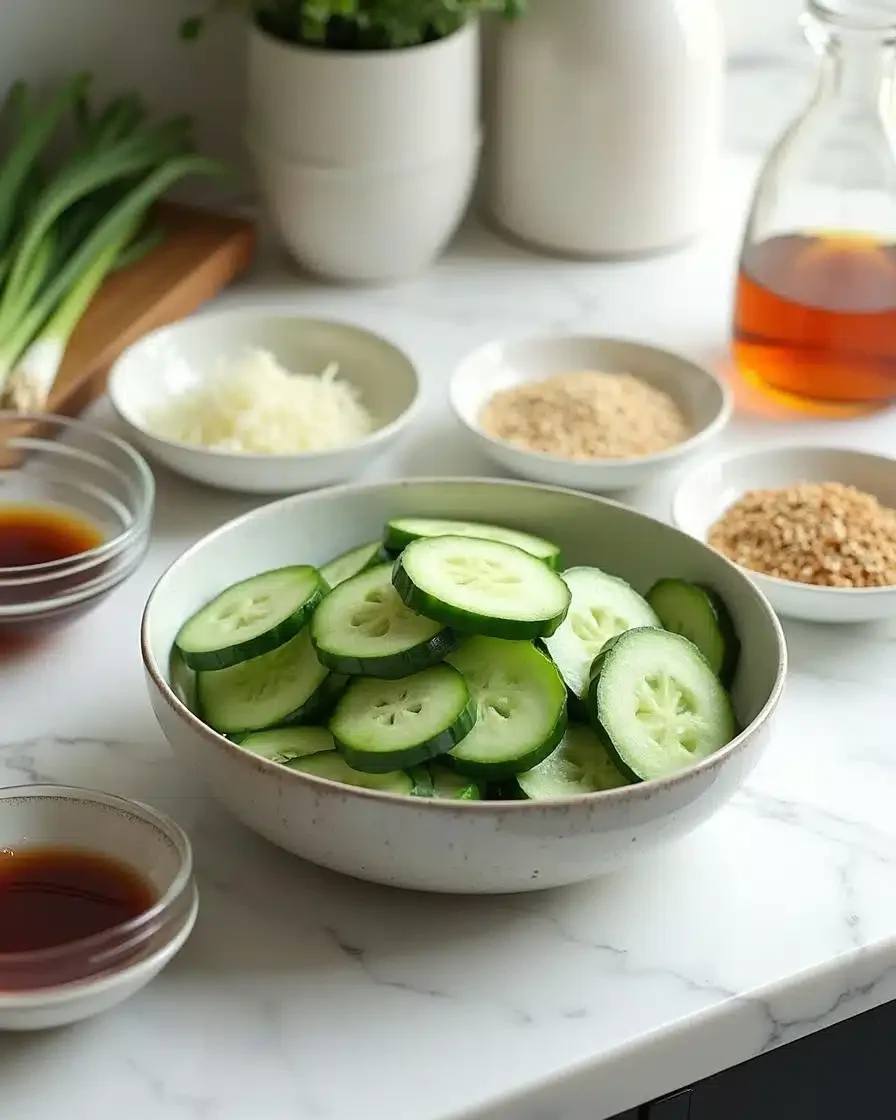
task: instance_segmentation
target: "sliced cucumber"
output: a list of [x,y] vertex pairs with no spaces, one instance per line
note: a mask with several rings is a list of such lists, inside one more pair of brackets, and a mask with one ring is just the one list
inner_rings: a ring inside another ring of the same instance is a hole
[[608,643],[594,661],[588,695],[589,718],[623,772],[641,781],[667,777],[706,759],[727,744],[737,732],[730,700],[720,681],[696,646],[681,635],[655,628],[637,628],[624,633]]
[[400,553],[408,544],[417,539],[447,536],[464,537],[503,542],[519,548],[538,558],[554,569],[559,569],[561,561],[560,547],[548,540],[519,531],[482,523],[440,519],[401,518],[388,521],[385,531],[384,547],[393,554]]
[[413,796],[423,798],[432,798],[434,795],[434,786],[432,774],[428,765],[423,764],[418,766],[410,767],[407,771],[413,783]]
[[270,761],[285,763],[292,760],[335,749],[332,735],[323,727],[280,727],[235,737],[236,744],[250,752]]
[[592,728],[582,724],[570,724],[558,747],[541,763],[529,771],[517,775],[517,781],[524,795],[531,800],[557,799],[599,792],[628,785],[630,779],[621,773],[604,744]]
[[329,588],[334,588],[378,563],[388,558],[380,541],[375,541],[350,550],[334,558],[320,569],[322,576]]
[[648,593],[647,599],[665,629],[686,637],[696,645],[725,686],[729,687],[735,675],[740,654],[740,643],[727,607],[719,595],[709,587],[678,579],[666,578],[658,581]]
[[176,646],[172,646],[169,658],[169,680],[171,688],[178,699],[195,715],[201,718],[201,714],[197,691],[197,673],[188,667]]
[[458,640],[453,631],[414,612],[405,605],[392,584],[392,565],[385,563],[341,583],[320,604],[311,622],[311,637],[320,661],[337,672],[388,679],[399,679],[438,663],[457,646]]
[[412,796],[414,786],[411,778],[406,772],[372,773],[355,771],[338,752],[334,751],[316,754],[291,761],[286,764],[289,769],[315,776],[346,785],[402,796]]
[[413,610],[458,630],[500,638],[523,640],[552,634],[565,618],[570,600],[570,592],[563,579],[530,554],[512,545],[472,538],[444,536],[420,539],[408,545],[395,564],[392,581],[402,600]]
[[332,700],[334,693],[344,687],[344,678],[335,677],[317,660],[307,628],[287,643],[267,654],[225,669],[199,674],[197,692],[204,717],[211,726],[222,733],[239,734],[291,723],[312,722]]
[[423,798],[433,798],[449,800],[479,800],[483,797],[478,783],[441,765],[431,763],[409,768],[408,773],[414,783],[413,796]]
[[635,627],[660,625],[659,620],[650,605],[625,581],[592,567],[576,567],[561,574],[572,595],[567,617],[554,634],[544,639],[544,644],[572,694],[581,700],[587,695],[590,665],[605,643],[616,635]]
[[432,797],[448,800],[482,800],[481,790],[477,782],[438,764],[432,764],[430,768],[433,785]]
[[335,708],[329,723],[337,748],[351,766],[364,772],[379,773],[413,766],[451,750],[471,729],[475,721],[475,707],[463,676],[449,665],[443,663],[398,681],[354,678]]
[[270,571],[237,583],[224,591],[188,619],[179,630],[174,642],[188,667],[201,671],[221,670],[269,653],[287,642],[301,630],[328,589],[318,570],[309,566],[293,566]]
[[444,760],[456,770],[475,778],[499,780],[535,766],[554,750],[566,730],[566,689],[557,669],[545,655],[529,643],[479,637],[466,641],[449,660],[467,681],[477,709],[476,725]]

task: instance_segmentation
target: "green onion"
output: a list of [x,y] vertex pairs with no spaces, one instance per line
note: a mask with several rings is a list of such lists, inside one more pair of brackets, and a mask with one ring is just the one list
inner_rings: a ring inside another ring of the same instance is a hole
[[30,220],[16,249],[15,256],[0,303],[0,331],[5,331],[21,311],[21,287],[28,282],[36,249],[56,221],[63,213],[88,194],[112,183],[150,171],[162,161],[175,155],[177,148],[171,146],[175,137],[170,124],[144,134],[137,133],[115,143],[105,150],[97,151],[92,147],[82,152],[49,183],[36,203]]
[[[60,328],[50,335],[50,351],[57,356],[50,375],[46,372],[51,359],[41,358],[34,368],[20,366],[13,386],[17,400],[30,402],[28,408],[43,408],[62,360],[68,339],[99,285],[90,290],[90,285],[98,278],[101,283],[127,245],[152,203],[181,178],[192,173],[217,174],[221,168],[214,162],[196,155],[186,155],[168,161],[143,180],[106,215],[48,283],[12,332],[0,341],[0,383],[5,385],[15,365],[32,340],[46,344],[49,339],[35,337],[44,325],[52,332],[54,320],[50,318],[59,300],[64,300],[59,309]],[[86,272],[92,276],[83,289],[78,287]],[[23,408],[15,400],[11,400],[12,407]],[[57,352],[53,346],[61,342],[61,350]],[[90,291],[87,300],[83,301],[84,291]]]
[[[141,99],[135,94],[120,95],[95,112],[88,99],[88,78],[80,74],[44,104],[33,105],[29,89],[19,82],[8,91],[2,115],[13,126],[0,173],[0,402],[20,410],[45,408],[73,332],[110,273],[142,258],[158,244],[161,233],[147,221],[149,207],[179,179],[190,174],[217,174],[222,170],[217,164],[194,154],[189,121],[184,117],[149,125]],[[71,115],[75,140],[67,155],[53,164],[47,156],[67,115]]]
[[80,74],[33,114],[29,114],[27,104],[27,87],[17,82],[8,93],[7,106],[17,118],[18,136],[11,152],[6,154],[0,174],[0,248],[7,246],[16,217],[22,189],[42,152],[67,113],[89,85],[89,75]]
[[162,228],[150,225],[131,242],[120,254],[114,266],[113,271],[120,271],[140,261],[164,241],[165,234]]
[[[135,229],[131,227],[109,241],[97,254],[91,265],[84,270],[68,291],[40,332],[20,357],[8,380],[6,392],[8,403],[18,411],[40,411],[46,408],[49,395],[62,364],[70,338],[94,297],[133,236]],[[14,349],[21,340],[12,343]]]

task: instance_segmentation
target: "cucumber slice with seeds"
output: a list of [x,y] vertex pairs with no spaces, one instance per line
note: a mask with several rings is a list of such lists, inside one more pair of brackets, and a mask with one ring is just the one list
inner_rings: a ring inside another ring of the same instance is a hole
[[660,622],[651,606],[625,581],[592,567],[575,567],[561,574],[571,593],[570,607],[565,620],[552,635],[544,639],[544,645],[560,672],[571,694],[583,701],[587,693],[592,662],[607,641],[626,630],[642,626],[659,626]]
[[199,674],[197,688],[200,706],[209,725],[222,733],[237,734],[293,723],[312,722],[344,686],[344,678],[333,675],[316,658],[307,628],[287,643],[267,654],[225,669]]
[[730,699],[720,681],[696,646],[681,635],[654,628],[631,629],[609,642],[594,661],[588,695],[589,718],[622,770],[639,782],[667,777],[708,758],[732,740],[737,730]]
[[186,665],[199,671],[221,670],[266,654],[286,643],[301,630],[328,589],[317,569],[309,566],[293,566],[270,571],[232,585],[200,609],[183,624],[174,641]]
[[447,659],[466,679],[477,708],[476,725],[445,759],[446,764],[469,776],[492,781],[508,777],[535,766],[554,750],[565,732],[567,723],[565,686],[553,662],[531,644],[478,636],[469,640]]
[[552,634],[565,618],[571,594],[563,579],[530,554],[506,543],[461,537],[443,536],[419,539],[409,544],[396,562],[392,579],[397,592],[410,609],[458,630],[510,640],[524,640]]
[[374,541],[343,553],[331,560],[320,569],[322,577],[331,589],[337,586],[379,563],[388,559],[380,541]]
[[324,727],[280,727],[235,737],[235,741],[241,748],[270,761],[285,763],[292,760],[335,749],[332,736]]
[[392,564],[375,567],[342,583],[321,602],[311,622],[311,637],[320,661],[335,671],[351,675],[371,676],[386,679],[399,679],[438,663],[459,644],[455,633],[442,624],[423,617],[405,606],[392,584]]
[[541,763],[532,769],[517,776],[517,781],[523,794],[530,800],[558,799],[600,792],[629,785],[631,780],[617,768],[606,746],[592,728],[582,724],[570,724],[558,747]]
[[708,587],[678,579],[666,578],[658,581],[648,593],[647,599],[665,629],[686,637],[696,645],[726,687],[730,687],[736,671],[740,653],[740,644],[733,622],[725,604],[717,593]]
[[441,536],[472,537],[477,539],[497,541],[512,545],[529,553],[555,569],[560,568],[561,552],[559,546],[543,538],[515,530],[483,523],[441,519],[401,518],[389,521],[386,525],[384,547],[393,554],[399,553],[414,540]]
[[291,761],[286,764],[289,769],[346,785],[402,796],[413,796],[413,781],[406,772],[367,773],[354,770],[339,753],[334,751],[316,754]]
[[335,709],[328,724],[337,748],[352,768],[372,773],[402,769],[419,764],[448,751],[467,735],[475,723],[475,708],[463,676],[448,664],[441,664],[397,681],[368,678],[353,678]]

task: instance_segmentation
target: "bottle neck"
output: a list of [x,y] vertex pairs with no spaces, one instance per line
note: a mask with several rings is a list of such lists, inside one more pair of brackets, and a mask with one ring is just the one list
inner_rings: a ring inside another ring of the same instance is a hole
[[806,34],[822,55],[817,97],[829,103],[835,99],[845,108],[851,105],[866,112],[873,111],[885,116],[896,114],[896,41],[882,41],[881,37],[832,29],[816,23],[815,28],[809,27]]

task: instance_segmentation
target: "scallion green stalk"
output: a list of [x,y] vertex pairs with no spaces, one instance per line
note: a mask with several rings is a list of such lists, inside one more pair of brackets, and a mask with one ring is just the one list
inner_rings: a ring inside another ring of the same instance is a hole
[[16,118],[17,132],[11,151],[5,153],[0,173],[0,249],[4,249],[9,242],[19,209],[21,193],[45,147],[67,113],[84,93],[90,81],[89,75],[79,74],[38,110],[29,113],[27,103],[27,87],[17,82],[11,89],[7,99]]
[[[109,273],[151,251],[159,233],[146,225],[151,204],[180,178],[191,173],[214,174],[223,170],[214,162],[194,155],[189,122],[185,117],[147,126],[143,101],[135,94],[120,95],[94,113],[88,99],[88,77],[78,75],[57,94],[41,104],[21,82],[10,89],[0,115],[10,125],[11,136],[0,159],[0,399],[18,408],[39,409],[45,407],[73,332]],[[75,147],[60,161],[49,158],[50,142],[68,112],[74,125]]]
[[13,262],[0,301],[0,340],[13,330],[22,313],[22,287],[27,285],[34,265],[34,255],[56,221],[80,200],[116,181],[124,181],[151,171],[182,150],[183,125],[178,121],[140,132],[117,142],[108,149],[84,151],[50,180],[35,207],[30,219],[17,244]]
[[[7,383],[20,358],[60,305],[64,305],[70,290],[79,284],[85,273],[95,267],[101,255],[108,253],[106,271],[112,267],[146,217],[149,207],[177,181],[190,174],[218,174],[222,170],[216,162],[198,155],[188,154],[168,159],[135,185],[96,225],[44,286],[25,314],[20,317],[11,331],[0,336],[0,387],[9,398]],[[37,394],[46,397],[52,387],[52,381],[45,371],[49,362],[43,359],[37,387],[29,383],[23,385],[24,373],[17,378],[17,397],[30,400]],[[77,307],[77,300],[73,297],[72,307]]]

